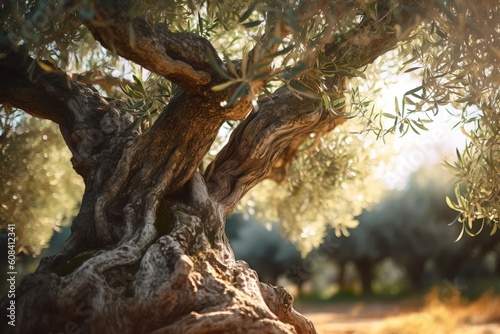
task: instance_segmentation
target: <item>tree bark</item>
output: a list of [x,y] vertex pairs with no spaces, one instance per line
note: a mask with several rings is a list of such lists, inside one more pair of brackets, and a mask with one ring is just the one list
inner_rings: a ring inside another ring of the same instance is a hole
[[[36,272],[26,278],[16,292],[16,326],[3,328],[9,333],[54,333],[58,332],[117,333],[316,333],[313,324],[293,309],[293,298],[283,288],[262,284],[248,265],[235,259],[224,232],[225,219],[246,192],[266,177],[278,180],[286,174],[286,167],[296,155],[298,146],[313,133],[321,135],[342,122],[342,110],[335,114],[321,107],[318,102],[296,97],[285,88],[280,88],[272,96],[259,99],[259,111],[252,111],[250,96],[244,96],[231,107],[222,107],[234,90],[212,91],[211,87],[225,80],[210,64],[207,52],[212,52],[220,66],[225,67],[207,40],[190,33],[173,33],[163,26],[154,26],[142,17],[128,18],[124,0],[95,1],[95,15],[91,21],[83,22],[103,46],[179,85],[184,91],[175,96],[147,133],[131,130],[132,120],[116,100],[105,99],[91,86],[73,80],[57,69],[47,73],[21,48],[0,44],[0,102],[22,109],[34,116],[49,119],[59,124],[63,136],[73,155],[72,161],[75,171],[82,176],[86,187],[80,210],[73,222],[71,236],[57,255],[44,259]],[[363,20],[356,30],[326,47],[328,55],[342,54],[356,60],[351,67],[361,67],[398,43],[395,34],[375,29],[369,20]],[[227,144],[202,176],[197,168],[226,120],[243,120],[235,130]],[[262,45],[253,51],[259,59],[277,50],[278,45],[266,43],[264,39],[289,34],[286,29],[278,25],[268,34],[264,34]],[[410,26],[416,23],[403,16],[388,16],[389,23]],[[265,81],[254,82],[250,90],[257,96]],[[332,86],[341,86],[346,77],[336,76],[331,79]],[[353,39],[370,38],[374,43],[352,44]],[[5,318],[8,299],[4,298],[1,304],[1,316]]]

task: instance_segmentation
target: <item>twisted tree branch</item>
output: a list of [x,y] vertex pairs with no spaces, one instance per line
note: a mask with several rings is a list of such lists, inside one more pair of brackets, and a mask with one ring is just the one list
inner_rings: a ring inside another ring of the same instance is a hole
[[[312,132],[320,136],[330,131],[336,126],[344,121],[341,109],[334,115],[321,109],[318,103],[308,100],[301,100],[289,92],[284,88],[280,88],[272,97],[262,99],[259,104],[259,112],[252,112],[234,131],[228,143],[208,167],[205,175],[211,194],[221,202],[227,213],[231,212],[238,201],[246,192],[266,177],[280,181],[286,177],[287,167],[296,155],[299,146]],[[380,22],[367,15],[358,26],[347,33],[342,39],[325,46],[325,55],[333,58],[340,68],[343,63],[348,63],[350,67],[358,68],[370,63],[383,53],[397,45],[399,38],[396,33],[396,26],[409,32],[422,21],[418,11],[406,10],[407,6],[419,4],[417,0],[410,0],[395,4],[389,1],[380,1],[379,8]],[[345,78],[337,76],[325,81],[329,88],[340,87],[339,97],[345,87]]]
[[96,181],[95,175],[96,169],[103,165],[103,160],[112,159],[121,154],[119,147],[131,136],[136,134],[126,130],[132,122],[131,117],[119,108],[119,102],[102,98],[94,88],[88,85],[73,81],[63,72],[54,68],[50,73],[43,70],[34,59],[27,55],[22,49],[16,50],[9,45],[2,50],[7,54],[0,60],[0,69],[2,73],[0,77],[0,103],[9,104],[39,118],[50,119],[59,125],[63,136],[73,155],[72,162],[75,169],[84,179],[87,183]]
[[212,69],[209,62],[208,53],[212,53],[217,58],[217,54],[210,43],[205,39],[195,34],[189,33],[172,33],[162,24],[154,25],[143,17],[130,17],[127,12],[128,6],[127,1],[115,0],[111,1],[95,1],[95,14],[92,20],[83,22],[99,42],[108,49],[127,59],[131,60],[151,71],[161,75],[177,84],[188,92],[194,92],[199,90],[201,86],[207,86],[219,77]]
[[230,213],[241,197],[250,189],[266,177],[285,149],[299,137],[304,137],[316,130],[325,122],[335,122],[336,116],[330,112],[323,109],[317,101],[301,100],[284,88],[281,88],[271,97],[263,99],[259,105],[259,111],[251,113],[233,132],[227,144],[208,167],[205,176],[211,195],[222,204],[226,214]]
[[[349,67],[358,69],[371,63],[380,56],[395,47],[397,43],[405,39],[424,19],[428,21],[434,13],[434,0],[405,0],[395,1],[379,0],[377,3],[377,17],[365,13],[361,22],[347,33],[343,33],[334,38],[334,42],[330,43],[325,46],[325,55],[329,58],[333,58],[338,65],[348,64]],[[346,6],[345,2],[342,6]]]
[[83,177],[87,189],[83,197],[80,212],[73,222],[71,236],[59,254],[52,258],[44,259],[39,270],[43,271],[46,265],[55,265],[81,252],[99,245],[101,241],[96,238],[95,211],[95,197],[99,195],[103,187],[113,173],[126,145],[132,141],[138,134],[129,130],[132,121],[130,116],[119,108],[119,102],[102,98],[92,86],[70,80],[66,74],[56,69],[51,72],[46,72],[30,57],[22,49],[16,50],[10,46],[3,45],[1,50],[6,54],[0,61],[0,103],[6,103],[23,110],[36,117],[49,119],[59,124],[62,135],[72,153],[72,163],[75,170]]

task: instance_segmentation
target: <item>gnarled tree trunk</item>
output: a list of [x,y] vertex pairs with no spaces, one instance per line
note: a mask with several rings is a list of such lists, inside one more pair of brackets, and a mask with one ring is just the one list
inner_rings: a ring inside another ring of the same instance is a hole
[[[249,97],[243,97],[230,107],[222,106],[233,94],[232,90],[216,92],[210,88],[225,81],[212,67],[206,51],[216,54],[208,41],[193,34],[172,32],[160,25],[154,27],[142,17],[129,18],[121,0],[96,2],[95,14],[92,21],[82,22],[102,45],[179,85],[183,92],[175,96],[148,132],[130,131],[131,119],[117,100],[102,98],[92,86],[71,80],[61,71],[44,72],[23,48],[5,44],[0,45],[0,101],[24,110],[34,116],[49,119],[59,124],[63,136],[73,155],[72,161],[75,171],[82,176],[86,186],[80,211],[73,222],[71,236],[58,254],[43,260],[36,272],[25,279],[17,291],[16,306],[16,327],[5,327],[13,333],[316,333],[312,323],[292,309],[293,297],[282,288],[260,283],[255,273],[243,262],[235,260],[224,232],[225,219],[246,192],[266,177],[281,180],[300,143],[314,133],[321,135],[343,122],[341,109],[335,114],[321,107],[318,101],[298,98],[285,88],[278,89],[272,96],[259,99],[259,111],[254,111]],[[339,55],[338,60],[355,68],[366,65],[398,42],[394,32],[377,31],[367,19],[349,34],[326,47],[326,52]],[[228,120],[242,120],[225,146],[203,174],[197,168],[213,142],[222,124]],[[288,34],[286,27],[277,26],[268,36],[264,35],[254,59],[264,59],[279,48],[270,39]],[[325,82],[335,95],[334,87],[343,87],[346,78],[335,76]],[[388,23],[410,25],[410,20],[403,16],[387,16]],[[349,41],[361,38],[373,41],[351,48]],[[264,82],[256,82],[250,89],[256,95],[261,89]],[[134,29],[134,44],[130,43],[129,30]],[[7,299],[3,299],[1,310],[5,313]]]
[[[58,255],[43,260],[36,273],[25,279],[18,291],[16,327],[9,329],[15,333],[45,333],[81,330],[86,333],[209,333],[250,331],[266,333],[314,333],[313,324],[292,309],[293,298],[283,289],[261,284],[256,275],[244,262],[235,260],[224,232],[225,218],[244,191],[226,180],[238,181],[241,168],[258,168],[250,158],[235,166],[236,160],[226,159],[232,168],[226,173],[222,167],[218,173],[211,166],[209,175],[203,176],[196,168],[211,144],[223,118],[208,119],[207,108],[200,108],[196,100],[183,93],[177,96],[148,133],[140,135],[128,129],[132,120],[115,105],[99,97],[95,89],[77,82],[68,82],[64,74],[36,72],[34,81],[29,78],[26,68],[33,60],[19,52],[12,51],[2,62],[4,88],[0,98],[37,116],[50,118],[61,125],[61,130],[74,156],[72,161],[75,169],[85,180],[86,187],[80,212],[73,222],[71,237]],[[268,137],[254,138],[249,147],[257,145]],[[187,128],[182,137],[174,129]],[[188,129],[192,121],[198,126]],[[263,169],[259,178],[266,177]],[[249,117],[245,122],[252,125]]]
[[[103,99],[91,87],[75,82],[68,82],[65,74],[35,72],[35,80],[30,80],[26,67],[34,61],[26,55],[11,50],[10,55],[2,60],[3,81],[1,99],[38,116],[50,118],[60,124],[62,133],[73,153],[73,166],[85,181],[86,187],[80,212],[73,222],[71,237],[58,255],[43,260],[36,273],[26,278],[18,291],[16,327],[9,329],[15,333],[45,333],[81,330],[86,333],[209,333],[249,331],[267,333],[314,333],[313,324],[292,309],[292,297],[283,289],[261,284],[256,275],[244,262],[235,260],[224,232],[225,218],[245,191],[268,173],[259,164],[272,164],[272,159],[261,155],[277,153],[261,150],[259,159],[229,158],[215,161],[221,168],[209,167],[210,172],[203,176],[196,168],[214,139],[223,118],[210,115],[210,107],[200,108],[200,101],[183,93],[178,95],[148,133],[140,135],[128,130],[132,120],[118,106]],[[250,143],[239,131],[238,143],[255,152],[262,141],[291,135],[282,124],[256,124],[257,115],[244,120],[248,127],[273,127],[272,136],[252,136]],[[294,128],[310,131],[315,126],[299,119]],[[258,174],[246,181],[247,170],[258,169]],[[284,141],[276,144],[277,151],[287,145]],[[270,101],[267,113],[274,112],[274,104]],[[181,137],[177,129],[186,129]],[[230,150],[244,154],[235,147]],[[265,107],[259,115],[266,115]],[[312,116],[305,114],[306,121]]]

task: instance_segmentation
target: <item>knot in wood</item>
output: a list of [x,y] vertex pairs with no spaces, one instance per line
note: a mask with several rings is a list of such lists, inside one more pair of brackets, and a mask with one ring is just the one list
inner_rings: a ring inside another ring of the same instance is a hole
[[276,287],[277,299],[281,306],[286,309],[290,309],[293,303],[294,299],[292,295],[283,287],[279,286],[281,287]]
[[109,112],[104,115],[99,124],[99,126],[102,132],[106,134],[110,134],[121,131],[120,130],[120,119],[117,118],[117,113],[115,113]]

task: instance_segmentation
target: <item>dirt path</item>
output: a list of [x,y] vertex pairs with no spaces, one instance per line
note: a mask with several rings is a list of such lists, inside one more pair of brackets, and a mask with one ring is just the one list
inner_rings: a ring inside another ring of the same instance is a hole
[[341,303],[318,305],[301,305],[297,306],[298,311],[306,315],[314,323],[319,334],[347,334],[370,333],[370,329],[380,326],[387,318],[403,314],[417,310],[417,305],[408,305],[401,303]]
[[[393,322],[401,317],[408,316],[417,319],[421,319],[425,316],[421,312],[422,306],[413,301],[395,302],[385,303],[381,302],[359,303],[340,303],[313,305],[305,304],[297,304],[297,310],[307,316],[314,324],[319,334],[358,334],[385,333],[384,326],[389,322]],[[471,324],[464,324],[452,331],[444,331],[440,328],[433,329],[432,320],[429,320],[429,330],[424,334],[431,333],[438,333],[493,334],[500,333],[500,323],[475,325]],[[420,332],[414,328],[409,328],[406,330],[399,328],[399,329],[387,332],[400,334]]]

